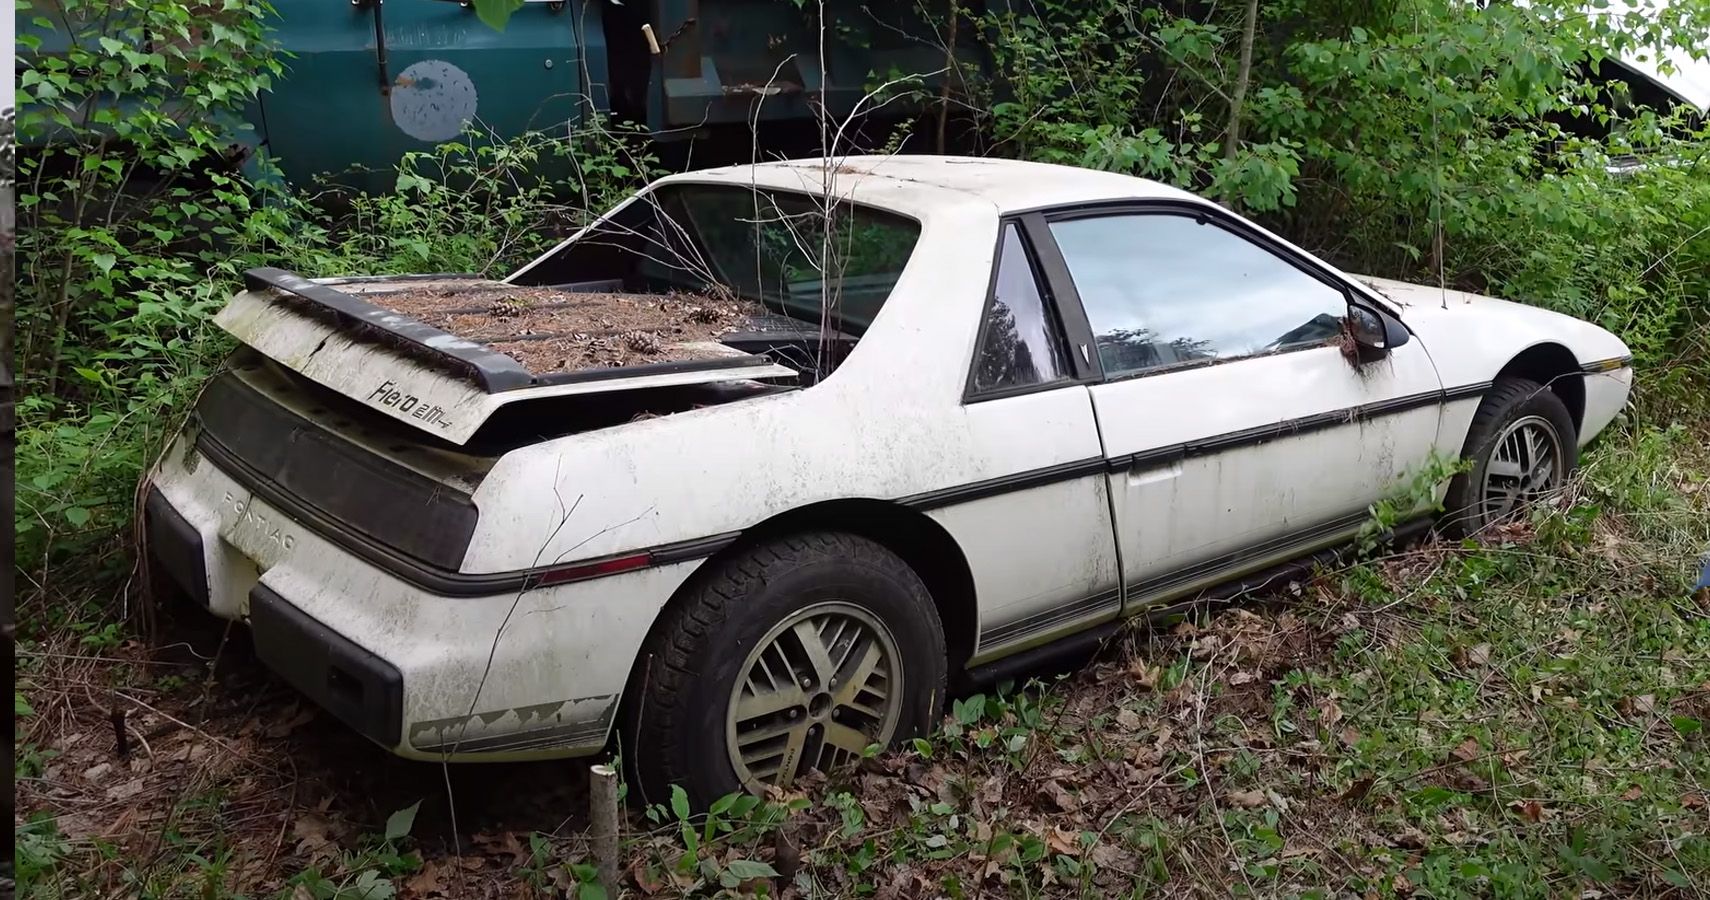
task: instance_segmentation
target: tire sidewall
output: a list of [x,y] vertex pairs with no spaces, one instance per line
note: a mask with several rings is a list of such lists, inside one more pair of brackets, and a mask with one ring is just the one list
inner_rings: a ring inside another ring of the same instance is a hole
[[1516,396],[1504,397],[1493,409],[1479,410],[1462,456],[1472,461],[1471,469],[1452,480],[1446,505],[1450,532],[1458,537],[1470,535],[1492,524],[1484,519],[1481,492],[1498,438],[1510,424],[1528,417],[1544,419],[1555,432],[1561,453],[1561,479],[1565,482],[1577,466],[1578,458],[1577,432],[1571,415],[1558,395],[1544,386],[1528,381],[1498,382],[1514,392]]
[[[902,561],[886,553],[878,559],[822,556],[799,560],[782,571],[769,570],[767,578],[744,596],[730,598],[730,615],[710,631],[692,657],[693,670],[700,675],[689,684],[684,715],[664,747],[638,748],[642,757],[658,752],[676,757],[668,768],[685,774],[691,802],[700,806],[743,788],[728,758],[726,724],[733,688],[745,674],[744,665],[760,640],[775,626],[803,609],[833,600],[863,609],[889,629],[898,651],[902,672],[899,715],[891,745],[931,730],[942,695],[946,667],[941,625],[924,585]],[[669,792],[669,785],[647,784],[649,799],[658,802],[655,792]],[[652,768],[640,759],[642,774]],[[888,558],[894,565],[875,564]]]

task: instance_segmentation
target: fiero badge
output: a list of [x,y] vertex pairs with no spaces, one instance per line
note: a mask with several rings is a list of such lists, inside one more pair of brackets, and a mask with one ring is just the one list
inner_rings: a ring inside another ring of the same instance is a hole
[[445,429],[453,424],[443,408],[437,405],[432,405],[411,394],[397,389],[395,381],[386,380],[367,397],[368,402],[391,408],[412,418]]

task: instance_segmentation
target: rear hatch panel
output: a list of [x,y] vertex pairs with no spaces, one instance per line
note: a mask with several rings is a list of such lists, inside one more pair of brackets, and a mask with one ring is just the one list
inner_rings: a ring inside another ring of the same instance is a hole
[[214,320],[220,327],[263,355],[321,385],[399,421],[458,445],[467,443],[490,417],[503,406],[531,400],[720,382],[795,378],[796,371],[731,347],[715,358],[535,374],[512,358],[476,341],[449,333],[380,305],[385,292],[434,282],[479,283],[478,277],[447,275],[312,280],[273,267],[247,271],[246,290],[236,295]]

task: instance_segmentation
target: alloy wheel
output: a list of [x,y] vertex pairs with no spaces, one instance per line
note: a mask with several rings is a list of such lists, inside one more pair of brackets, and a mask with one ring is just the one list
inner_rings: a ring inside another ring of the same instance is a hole
[[896,730],[905,689],[897,644],[889,629],[867,610],[839,600],[803,608],[772,628],[749,655],[740,671],[744,674],[731,693],[726,714],[726,746],[736,774],[746,788],[757,793],[769,785],[785,787],[811,769],[827,769],[858,759],[870,744],[888,744]]
[[1481,502],[1485,523],[1501,521],[1513,514],[1525,504],[1550,494],[1561,486],[1563,474],[1561,439],[1552,424],[1540,416],[1527,416],[1511,423],[1497,436],[1485,473]]

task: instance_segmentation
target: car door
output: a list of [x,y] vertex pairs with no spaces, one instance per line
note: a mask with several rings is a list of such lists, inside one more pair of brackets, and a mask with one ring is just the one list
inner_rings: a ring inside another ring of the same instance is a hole
[[1039,216],[1033,225],[1062,306],[1086,316],[1070,328],[1079,353],[1098,364],[1102,377],[1090,389],[1107,462],[1126,608],[1130,612],[1184,595],[1209,584],[1326,546],[1358,531],[1370,506],[1431,456],[1441,410],[1442,386],[1422,345],[1412,340],[1360,366],[1344,353],[1344,321],[1354,294],[1341,277],[1240,219],[1207,207],[1168,204]]
[[979,635],[973,658],[975,664],[1121,614],[1120,580],[1098,430],[1087,388],[1088,370],[1068,353],[1061,323],[1042,282],[1020,227],[1006,221],[1000,230],[994,267],[973,352],[961,412],[973,441],[995,470],[1012,474],[904,501],[924,508],[954,536],[965,554],[979,600]]

